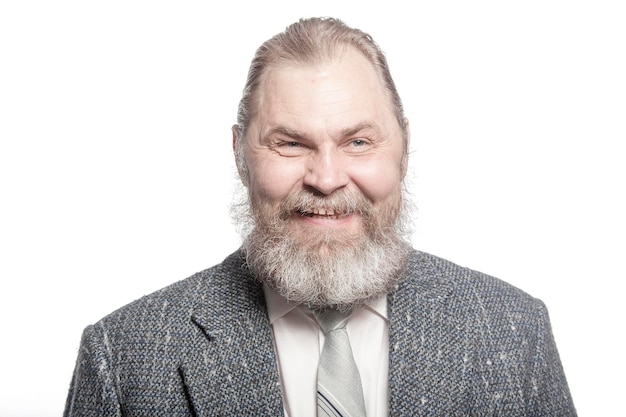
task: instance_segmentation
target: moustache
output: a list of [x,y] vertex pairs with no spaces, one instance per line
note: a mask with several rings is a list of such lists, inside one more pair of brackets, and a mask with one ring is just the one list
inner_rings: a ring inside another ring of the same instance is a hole
[[360,193],[353,191],[347,191],[337,192],[327,196],[316,194],[306,190],[296,192],[286,197],[281,203],[279,207],[279,216],[281,220],[286,221],[295,213],[305,216],[314,215],[322,215],[334,217],[345,217],[356,213],[364,219],[368,219],[372,216],[373,203]]

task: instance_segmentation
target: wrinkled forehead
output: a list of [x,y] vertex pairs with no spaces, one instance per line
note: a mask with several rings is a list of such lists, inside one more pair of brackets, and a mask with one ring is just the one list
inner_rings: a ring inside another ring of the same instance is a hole
[[[252,100],[253,107],[250,115],[253,120],[262,110],[262,106],[270,105],[278,98],[275,93],[282,89],[281,93],[306,99],[307,94],[320,94],[321,91],[309,88],[305,85],[291,82],[294,78],[299,77],[300,81],[304,81],[303,74],[308,74],[306,81],[312,83],[321,81],[323,74],[331,72],[337,85],[350,83],[353,88],[353,95],[357,94],[377,100],[379,105],[385,103],[390,111],[394,111],[393,101],[385,86],[384,80],[369,60],[357,48],[345,47],[336,51],[333,55],[323,55],[314,59],[302,60],[281,60],[273,62],[265,67],[261,75]],[[284,91],[288,83],[290,91]],[[332,86],[328,82],[327,87]]]

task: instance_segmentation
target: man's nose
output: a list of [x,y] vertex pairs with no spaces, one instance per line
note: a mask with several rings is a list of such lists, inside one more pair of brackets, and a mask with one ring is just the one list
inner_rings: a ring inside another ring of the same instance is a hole
[[306,173],[304,179],[304,185],[312,188],[325,195],[329,195],[348,184],[349,178],[345,167],[346,162],[337,149],[319,149],[311,155],[307,162]]

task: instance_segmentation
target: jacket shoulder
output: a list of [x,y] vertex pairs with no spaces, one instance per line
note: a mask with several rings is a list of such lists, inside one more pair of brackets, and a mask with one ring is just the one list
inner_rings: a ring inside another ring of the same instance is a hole
[[407,287],[411,288],[425,298],[432,299],[448,300],[459,308],[480,309],[485,313],[502,314],[503,310],[511,309],[519,311],[535,310],[543,307],[543,303],[526,292],[498,278],[457,264],[446,259],[423,252],[415,251],[411,257],[407,269]]
[[[403,376],[409,363],[426,362],[416,366],[415,374],[421,373],[421,379],[449,380],[446,386],[456,386],[459,401],[440,402],[445,409],[440,415],[452,415],[449,410],[467,410],[465,415],[516,415],[550,416],[576,415],[552,334],[548,313],[543,302],[502,280],[423,252],[413,252],[405,278],[391,298],[392,326],[390,328],[392,347],[398,347],[395,353],[392,348],[391,371]],[[422,392],[432,391],[431,385],[422,388]],[[401,346],[411,347],[402,351]]]
[[228,257],[221,263],[213,266],[144,296],[116,310],[99,320],[94,326],[110,329],[121,328],[138,328],[157,325],[163,326],[165,319],[171,323],[180,320],[188,322],[192,311],[196,309],[203,304],[216,301],[217,295],[220,291],[220,286],[245,281],[241,275],[245,275],[242,258],[238,251]]
[[[277,387],[270,331],[264,310],[259,307],[263,303],[261,286],[252,279],[240,254],[236,252],[221,263],[137,300],[117,310],[85,329],[66,406],[66,416],[109,416],[134,415],[139,416],[212,415],[208,410],[230,415],[225,409],[254,410],[272,406],[276,410],[280,391],[274,390],[271,396],[258,394],[260,387],[253,396],[248,388],[233,403],[222,399],[238,396],[237,386],[246,384],[261,387],[260,381],[273,381],[268,386]],[[248,360],[255,365],[253,372],[247,372],[252,367],[240,366]],[[232,415],[246,415],[238,411]]]

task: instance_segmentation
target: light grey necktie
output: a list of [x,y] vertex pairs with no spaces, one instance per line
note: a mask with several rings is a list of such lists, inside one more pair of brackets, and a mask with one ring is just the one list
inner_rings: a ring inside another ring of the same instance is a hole
[[317,396],[318,410],[318,417],[332,416],[355,417],[366,417],[362,386],[360,376],[354,360],[347,332],[345,328],[351,312],[343,313],[333,309],[314,313],[325,336],[325,340],[320,359],[318,370]]

